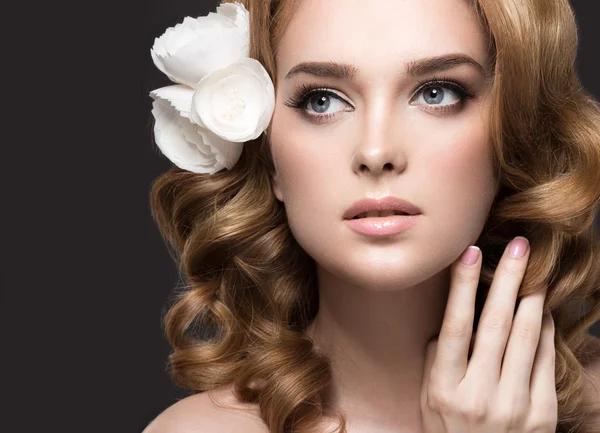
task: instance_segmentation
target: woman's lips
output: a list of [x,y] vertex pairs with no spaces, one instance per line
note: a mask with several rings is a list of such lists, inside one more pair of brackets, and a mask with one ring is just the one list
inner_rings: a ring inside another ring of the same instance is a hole
[[347,219],[343,222],[351,229],[360,234],[373,237],[378,237],[394,235],[406,231],[415,225],[418,221],[421,214],[415,215],[397,215],[382,217],[371,217],[355,219]]

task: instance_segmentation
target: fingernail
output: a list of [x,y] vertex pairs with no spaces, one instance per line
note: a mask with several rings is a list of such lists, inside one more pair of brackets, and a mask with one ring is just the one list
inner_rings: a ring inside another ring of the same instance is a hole
[[462,263],[468,265],[472,265],[476,263],[479,257],[480,251],[479,247],[473,246],[469,246],[463,253],[460,259]]
[[510,254],[514,257],[518,258],[524,256],[527,251],[529,243],[527,239],[521,236],[516,236],[511,242],[509,249]]

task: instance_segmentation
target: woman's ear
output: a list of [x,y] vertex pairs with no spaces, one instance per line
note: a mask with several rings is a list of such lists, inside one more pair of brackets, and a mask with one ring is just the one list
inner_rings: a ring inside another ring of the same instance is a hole
[[281,189],[279,177],[277,172],[275,171],[272,175],[272,185],[275,195],[280,202],[284,202],[282,190]]

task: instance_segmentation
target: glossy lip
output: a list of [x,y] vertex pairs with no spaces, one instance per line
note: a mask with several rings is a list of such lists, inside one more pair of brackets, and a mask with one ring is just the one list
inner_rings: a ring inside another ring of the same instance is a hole
[[[365,212],[389,210],[400,211],[413,215],[417,215],[421,213],[420,209],[408,201],[394,196],[387,196],[379,199],[367,198],[361,199],[353,203],[346,211],[343,217],[346,220],[352,220],[355,216]],[[380,217],[381,220],[385,219],[390,217]],[[372,218],[363,218],[367,220]]]
[[373,237],[381,237],[393,235],[403,232],[411,228],[417,223],[421,216],[420,214],[415,215],[396,215],[385,217],[369,217],[358,219],[348,219],[343,222],[354,231],[360,234]]

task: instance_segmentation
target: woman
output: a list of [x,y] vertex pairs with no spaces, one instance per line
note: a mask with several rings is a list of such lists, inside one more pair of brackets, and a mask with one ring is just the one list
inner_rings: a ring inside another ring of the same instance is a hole
[[[600,200],[600,113],[595,102],[581,87],[574,71],[577,40],[575,21],[567,0],[415,0],[368,3],[358,0],[249,0],[249,56],[253,60],[228,69],[240,53],[236,31],[246,29],[242,11],[229,4],[219,12],[230,21],[201,51],[187,50],[185,59],[203,59],[188,67],[176,65],[165,48],[185,45],[164,40],[152,52],[158,66],[182,87],[154,92],[157,144],[177,166],[154,182],[151,199],[154,216],[187,281],[165,318],[166,333],[174,350],[169,361],[174,382],[197,392],[158,415],[145,432],[282,432],[286,431],[417,432],[421,433],[598,431],[600,370],[598,342],[586,332],[600,317],[600,242],[592,231],[593,214]],[[221,53],[205,58],[210,46],[222,47]],[[178,155],[175,143],[191,145]],[[190,33],[199,24],[186,22]]]

